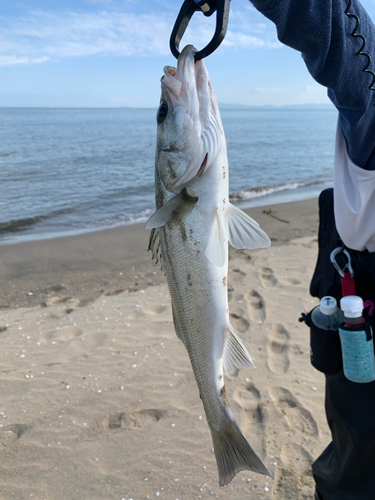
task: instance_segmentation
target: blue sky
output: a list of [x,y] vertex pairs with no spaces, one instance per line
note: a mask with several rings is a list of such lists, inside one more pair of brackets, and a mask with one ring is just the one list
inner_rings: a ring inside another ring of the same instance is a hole
[[[3,0],[0,5],[0,106],[23,106],[156,107],[159,101],[160,87],[163,66],[176,64],[169,50],[169,36],[182,1],[154,0]],[[219,102],[254,105],[271,104],[275,105],[328,102],[325,89],[317,84],[309,75],[299,54],[277,42],[275,26],[254,9],[248,0],[232,0],[228,33],[222,45],[205,61]],[[199,49],[211,38],[214,28],[215,16],[208,18],[195,13],[181,45],[192,43]],[[362,3],[375,21],[375,0],[363,0]]]

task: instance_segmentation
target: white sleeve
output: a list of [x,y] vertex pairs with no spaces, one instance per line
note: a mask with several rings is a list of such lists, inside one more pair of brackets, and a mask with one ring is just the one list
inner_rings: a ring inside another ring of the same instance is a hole
[[375,252],[375,171],[364,170],[353,163],[348,155],[346,143],[341,128],[340,123],[338,122],[336,134],[335,156],[334,167],[334,211],[337,230],[342,240],[348,248],[360,251],[367,249],[370,252]]

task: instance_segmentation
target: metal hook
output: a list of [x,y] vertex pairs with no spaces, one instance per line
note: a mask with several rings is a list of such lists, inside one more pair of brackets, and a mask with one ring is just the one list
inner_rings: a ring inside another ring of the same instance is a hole
[[223,40],[226,34],[229,16],[230,0],[185,0],[181,8],[172,31],[170,39],[170,50],[177,60],[180,54],[179,49],[179,45],[191,18],[196,11],[201,11],[207,17],[211,16],[216,10],[217,12],[215,33],[213,37],[206,47],[199,51],[195,55],[195,62],[209,55],[216,50]]
[[[351,257],[348,251],[343,247],[338,247],[332,251],[330,255],[330,259],[335,268],[339,273],[341,277],[344,277],[344,273],[345,269],[347,269],[352,277],[354,276],[354,271],[351,264]],[[342,270],[337,263],[336,258],[337,254],[341,253],[340,252],[344,253],[344,254],[347,258],[348,262],[345,266]]]

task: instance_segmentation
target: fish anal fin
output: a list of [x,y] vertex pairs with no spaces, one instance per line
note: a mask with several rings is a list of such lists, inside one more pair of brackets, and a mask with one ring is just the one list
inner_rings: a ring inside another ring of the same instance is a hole
[[253,219],[244,212],[229,202],[226,211],[228,222],[228,238],[231,245],[237,249],[246,249],[265,248],[270,246],[271,242],[267,235]]
[[172,313],[174,326],[177,337],[179,338],[186,348],[185,342],[183,336],[182,329],[181,329],[173,303],[172,304]]
[[209,238],[208,244],[205,253],[206,257],[217,267],[222,267],[225,263],[225,253],[226,237],[224,224],[222,216],[220,211],[216,209],[214,221]]
[[223,366],[226,373],[229,374],[233,372],[236,366],[238,369],[245,368],[255,368],[255,366],[250,355],[238,335],[230,324],[226,331],[226,335],[225,340],[222,358],[223,360]]
[[218,431],[209,426],[211,432],[216,460],[219,474],[219,482],[220,486],[224,486],[228,484],[238,472],[245,470],[249,470],[272,477],[267,469],[258,456],[249,444],[243,435],[237,424],[233,419],[228,427],[222,431]]
[[183,216],[190,211],[195,204],[199,198],[191,196],[187,193],[186,189],[183,189],[180,193],[175,196],[168,201],[153,214],[148,220],[145,225],[145,229],[150,229],[155,228],[162,227],[171,221],[172,217],[177,213],[179,213]]

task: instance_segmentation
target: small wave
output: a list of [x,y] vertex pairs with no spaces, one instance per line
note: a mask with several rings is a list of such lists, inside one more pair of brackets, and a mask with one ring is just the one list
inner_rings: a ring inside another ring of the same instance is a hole
[[235,193],[231,193],[229,196],[230,201],[240,201],[249,200],[269,195],[278,192],[288,190],[293,190],[302,187],[316,184],[319,182],[315,181],[313,182],[301,182],[291,183],[279,185],[260,187],[252,188],[246,190],[242,190]]
[[120,217],[118,223],[115,225],[129,225],[138,223],[145,222],[149,219],[152,214],[154,213],[155,209],[145,209],[138,213],[133,213],[125,214]]
[[24,231],[31,227],[36,225],[42,222],[64,214],[72,213],[75,210],[67,208],[53,211],[48,214],[42,215],[38,215],[31,217],[27,217],[23,218],[15,219],[5,222],[0,222],[0,235],[8,233],[14,233]]

